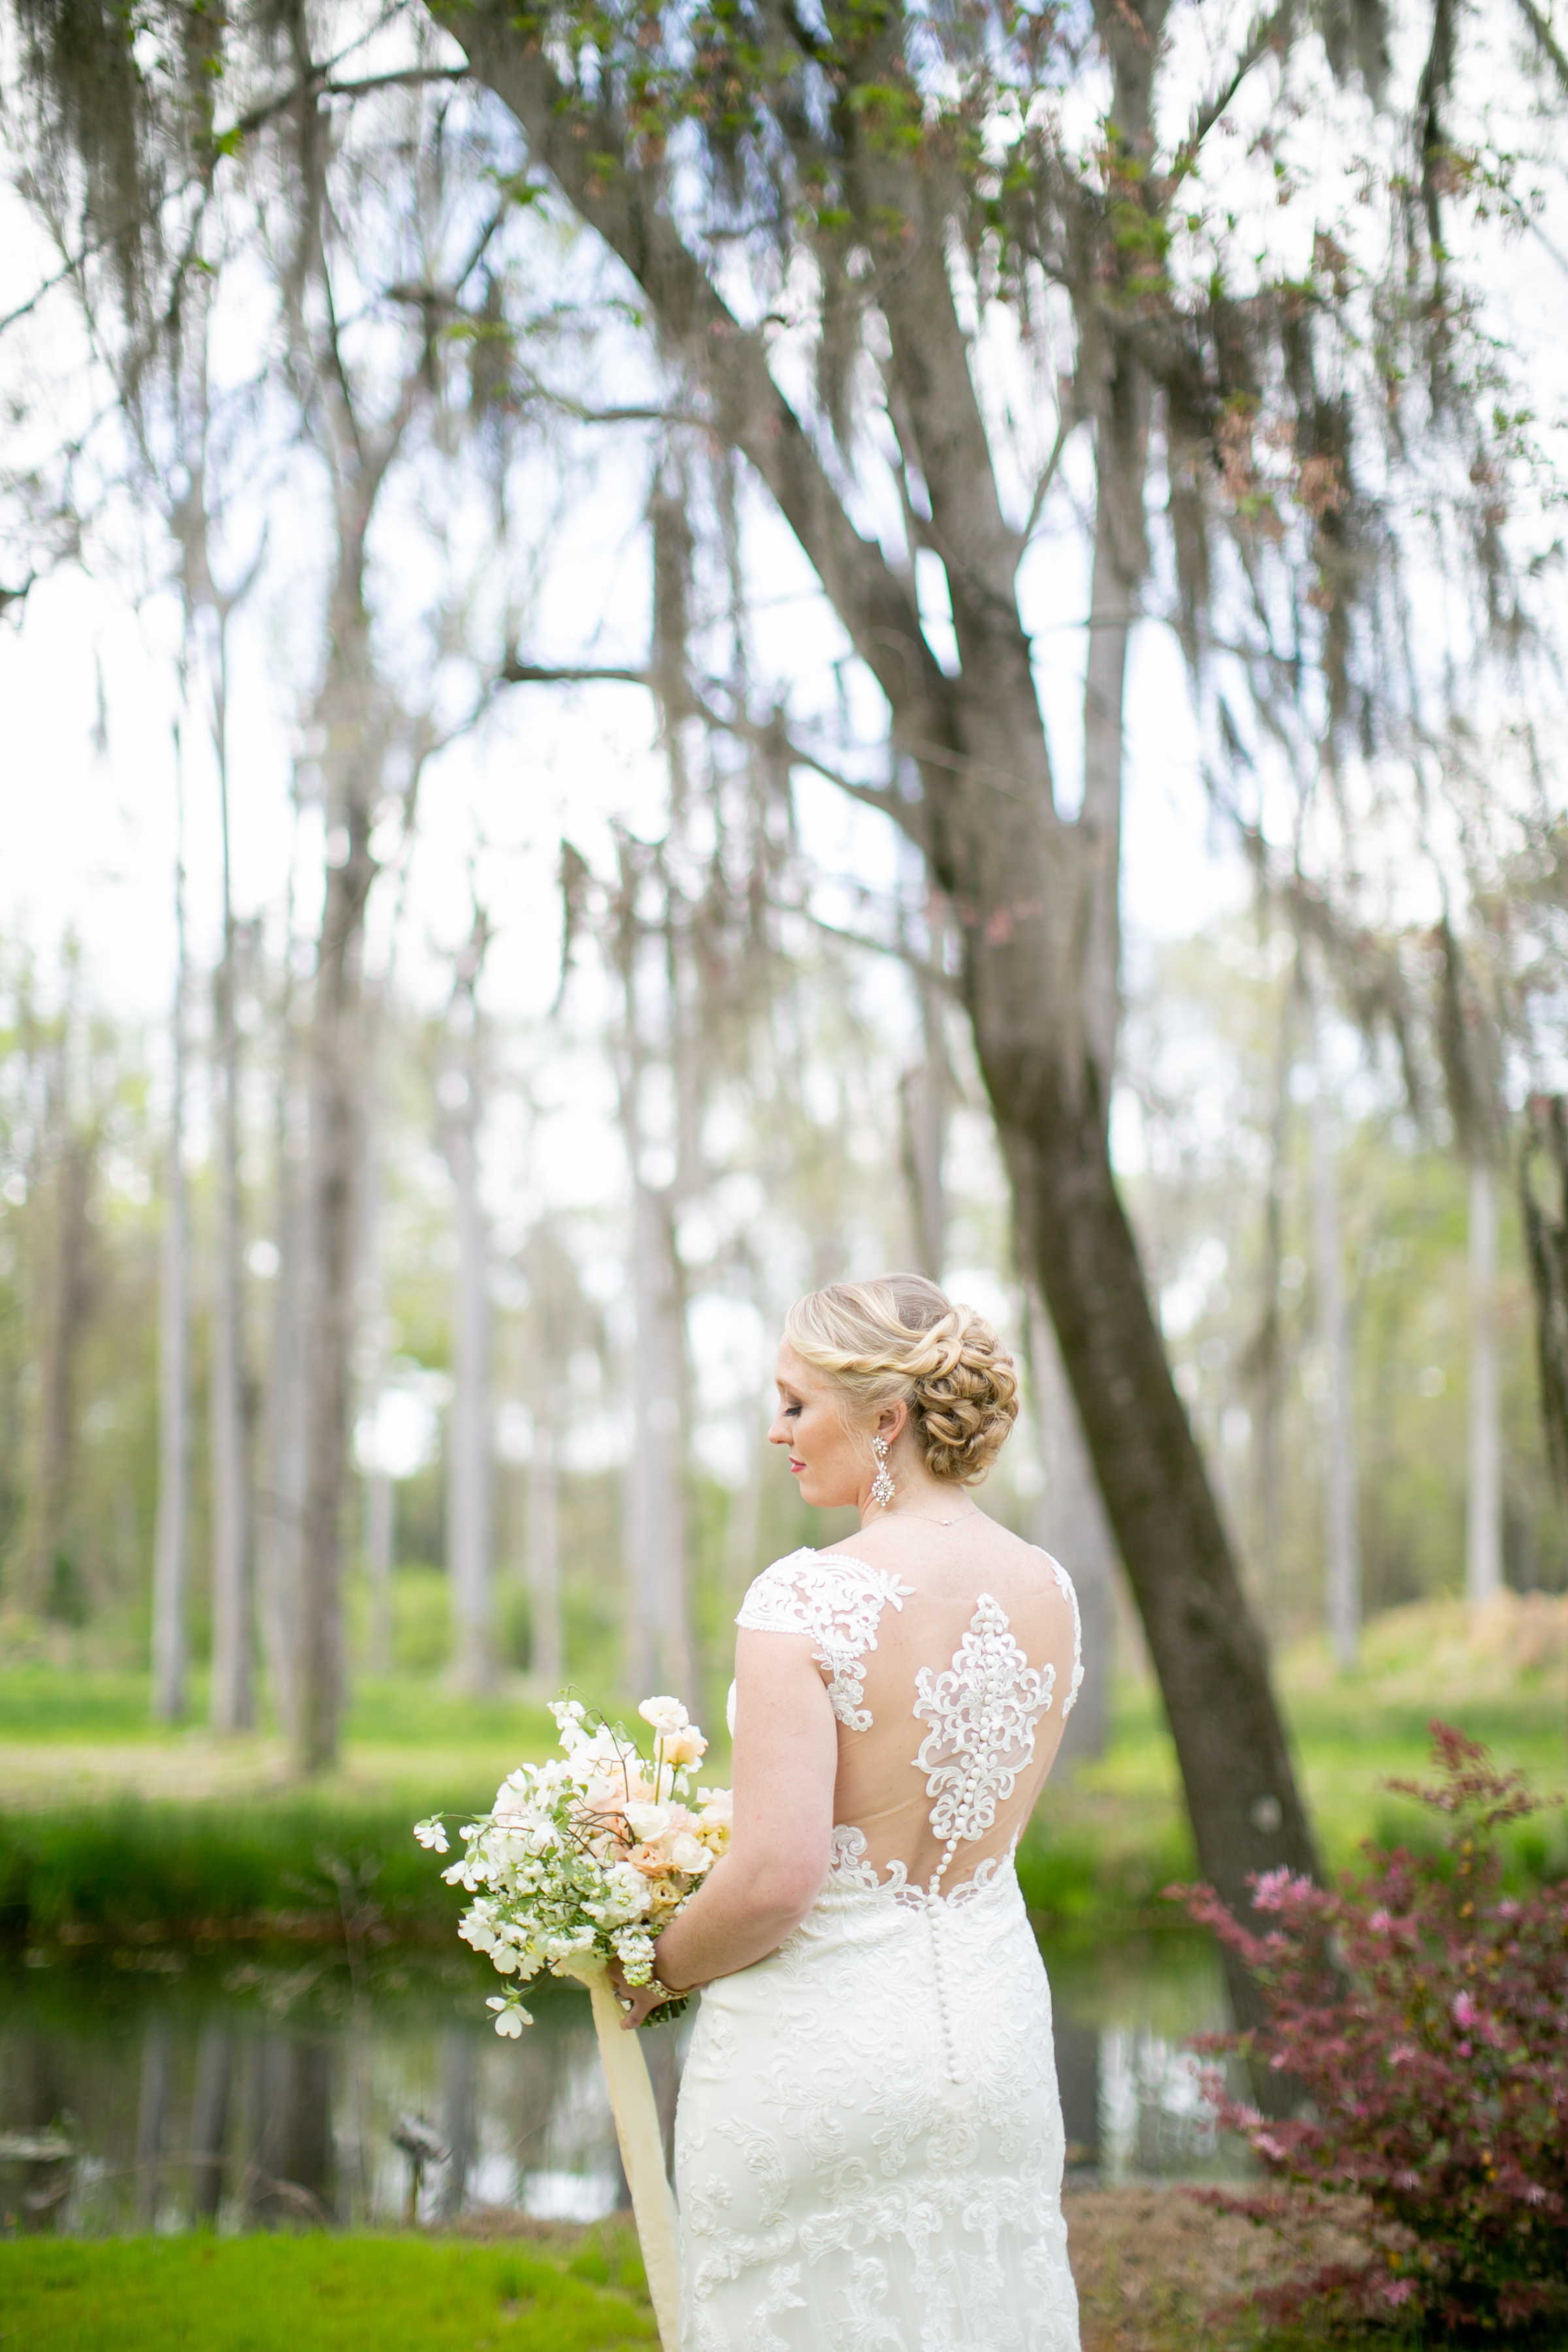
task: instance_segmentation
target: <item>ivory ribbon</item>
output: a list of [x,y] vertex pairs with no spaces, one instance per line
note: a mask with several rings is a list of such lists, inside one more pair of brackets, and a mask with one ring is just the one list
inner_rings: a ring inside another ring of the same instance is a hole
[[602,1967],[585,1975],[618,2140],[663,2352],[679,2352],[679,2291],[676,2209],[666,2174],[662,2134],[639,2032],[623,2031],[621,2009],[605,1970]]

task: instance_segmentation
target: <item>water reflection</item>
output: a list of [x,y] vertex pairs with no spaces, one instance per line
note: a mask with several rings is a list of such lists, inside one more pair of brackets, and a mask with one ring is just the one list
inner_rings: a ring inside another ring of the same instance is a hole
[[[235,1962],[163,1950],[64,1962],[33,1953],[30,1967],[0,1970],[0,2232],[171,2231],[203,2224],[227,2231],[398,2222],[412,2210],[429,2223],[489,2207],[546,2220],[595,2221],[626,2199],[586,1999],[570,1988],[547,1988],[533,2004],[539,2022],[517,2042],[497,2040],[481,2004],[490,1980],[464,1957],[384,1958],[374,1966],[288,1955]],[[1169,1943],[1056,1959],[1057,2055],[1073,2171],[1080,2179],[1193,2174],[1225,2164],[1183,2037],[1223,2021],[1223,1995],[1211,1958],[1199,1947]],[[645,2043],[668,2136],[689,2022],[649,2034]]]

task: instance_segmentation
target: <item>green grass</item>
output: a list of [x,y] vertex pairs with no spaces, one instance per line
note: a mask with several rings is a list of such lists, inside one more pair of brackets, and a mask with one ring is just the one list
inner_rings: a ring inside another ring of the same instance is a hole
[[396,2237],[254,2237],[224,2240],[193,2237],[78,2242],[41,2240],[0,2242],[0,2344],[28,2352],[387,2352],[395,2346],[428,2352],[625,2352],[658,2341],[636,2260],[612,2239],[587,2245],[568,2259],[531,2244],[519,2249]]
[[26,1664],[0,1669],[0,1740],[36,1743],[138,1740],[161,1736],[149,1718],[149,1678],[143,1671],[65,1668],[43,1664]]
[[[47,1746],[114,1742],[177,1743],[187,1736],[184,1730],[153,1724],[150,1717],[149,1676],[142,1670],[81,1667],[33,1662],[0,1667],[0,1742]],[[511,1748],[520,1738],[550,1745],[554,1739],[553,1725],[544,1706],[504,1695],[475,1699],[450,1692],[437,1676],[357,1677],[344,1728],[347,1751],[444,1748],[451,1750]],[[205,1713],[204,1678],[194,1677],[191,1688],[191,1725],[199,1730]]]

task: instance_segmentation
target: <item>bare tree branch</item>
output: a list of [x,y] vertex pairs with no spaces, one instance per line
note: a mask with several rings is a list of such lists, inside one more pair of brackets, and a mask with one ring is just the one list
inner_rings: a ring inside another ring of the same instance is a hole
[[614,683],[636,685],[653,692],[656,683],[651,672],[628,667],[580,665],[558,667],[523,663],[513,655],[507,657],[497,675],[499,683],[512,685],[557,685],[588,683]]
[[1169,176],[1173,186],[1186,175],[1210,132],[1222,119],[1258,63],[1278,47],[1279,33],[1279,10],[1258,17],[1228,78],[1194,110],[1192,126],[1174,156]]
[[[890,817],[914,839],[921,839],[921,803],[908,801],[890,785],[877,785],[852,779],[792,735],[778,714],[766,721],[756,721],[742,714],[726,715],[700,692],[693,692],[694,713],[709,728],[783,757],[789,765],[807,767],[852,797]],[[658,684],[651,670],[610,665],[541,665],[526,663],[510,654],[495,676],[497,685],[629,684],[657,692]]]
[[73,277],[89,258],[102,249],[99,243],[93,242],[82,247],[79,252],[69,257],[54,275],[43,281],[26,299],[0,320],[0,334],[30,314],[48,294]]
[[1064,404],[1053,446],[1035,489],[1030,509],[1020,536],[1020,560],[1032,540],[1068,440],[1078,419]]
[[1520,0],[1520,5],[1535,40],[1552,67],[1564,93],[1568,95],[1568,55],[1555,37],[1550,25],[1535,0]]

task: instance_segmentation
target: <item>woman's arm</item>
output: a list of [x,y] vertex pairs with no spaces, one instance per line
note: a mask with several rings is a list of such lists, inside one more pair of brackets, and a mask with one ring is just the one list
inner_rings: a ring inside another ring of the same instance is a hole
[[[737,1705],[733,1753],[734,1819],[730,1849],[658,1941],[656,1967],[659,1982],[670,1990],[688,1990],[744,1968],[778,1948],[811,1907],[829,1868],[837,1755],[837,1724],[807,1637],[742,1630],[736,1649]],[[634,1995],[628,2028],[658,2004],[646,1992]]]

